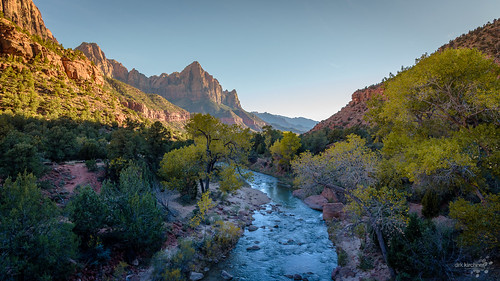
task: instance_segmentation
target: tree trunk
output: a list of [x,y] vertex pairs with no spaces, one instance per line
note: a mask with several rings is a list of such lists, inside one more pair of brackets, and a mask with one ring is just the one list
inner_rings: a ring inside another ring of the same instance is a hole
[[199,179],[201,190],[202,193],[206,192],[205,191],[204,184],[202,179]]
[[383,237],[382,231],[380,229],[376,224],[376,223],[371,220],[370,219],[373,228],[374,228],[380,248],[381,248],[382,254],[390,272],[392,280],[393,278],[393,281],[396,277],[395,271],[393,269],[389,264],[388,259],[387,249],[385,241]]

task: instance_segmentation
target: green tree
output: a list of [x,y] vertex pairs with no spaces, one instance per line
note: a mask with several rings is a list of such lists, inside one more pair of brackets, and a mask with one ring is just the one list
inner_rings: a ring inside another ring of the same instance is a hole
[[161,183],[170,190],[177,190],[184,196],[188,196],[191,200],[195,199],[198,193],[198,181],[200,177],[201,169],[201,152],[197,151],[199,147],[193,145],[173,150],[165,154],[160,164],[160,168],[158,171],[159,176],[165,180]]
[[145,139],[147,148],[147,152],[146,157],[148,161],[154,170],[156,170],[160,161],[161,161],[163,155],[170,149],[170,145],[172,141],[173,134],[171,130],[167,128],[160,122],[156,121],[146,130],[145,135]]
[[0,175],[6,177],[10,176],[15,177],[20,173],[26,171],[34,174],[38,176],[43,172],[43,167],[40,154],[37,148],[33,143],[33,139],[28,135],[22,133],[12,129],[0,142],[0,149],[2,152],[0,155]]
[[499,251],[500,247],[500,196],[497,194],[489,194],[485,199],[483,203],[474,204],[461,198],[454,202],[450,203],[450,217],[457,220],[457,226],[462,232],[459,240],[462,246],[474,247],[476,251],[483,252],[493,250]]
[[199,176],[199,181],[201,186],[202,192],[209,190],[209,185],[212,178],[216,176],[221,169],[217,165],[223,162],[237,168],[234,170],[240,172],[240,169],[246,162],[251,145],[250,141],[251,137],[249,129],[243,129],[236,125],[230,125],[224,124],[214,117],[208,114],[195,114],[188,122],[186,126],[186,131],[193,137],[195,149],[194,150],[198,155],[200,171]]
[[300,138],[296,134],[292,132],[284,132],[282,139],[277,141],[270,147],[270,151],[273,157],[275,162],[277,163],[279,168],[283,171],[288,172],[290,169],[290,163],[295,156],[297,152],[301,146]]
[[72,198],[67,207],[70,213],[69,217],[74,226],[73,231],[82,238],[82,245],[86,246],[91,237],[95,237],[98,233],[106,224],[109,213],[108,207],[102,198],[89,186],[85,186],[79,190],[76,195]]
[[150,184],[143,176],[144,172],[138,167],[134,165],[130,165],[121,171],[119,181],[116,185],[109,182],[103,183],[102,193],[109,208],[111,213],[111,218],[110,223],[116,236],[122,241],[126,242],[132,249],[137,250],[145,248],[152,249],[156,249],[160,244],[163,237],[163,215],[157,204],[156,198],[151,192]]
[[9,177],[0,189],[0,280],[49,280],[53,279],[60,280],[68,276],[72,271],[73,266],[72,261],[76,256],[78,243],[75,236],[71,231],[72,225],[64,222],[56,205],[44,197],[36,184],[36,178],[31,174],[26,173],[18,176],[14,183]]

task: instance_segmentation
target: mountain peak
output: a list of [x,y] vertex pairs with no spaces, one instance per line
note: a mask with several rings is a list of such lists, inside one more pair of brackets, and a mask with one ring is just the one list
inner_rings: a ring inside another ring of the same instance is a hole
[[182,72],[189,72],[196,71],[200,73],[206,72],[205,71],[201,65],[198,61],[195,61],[193,62],[187,66],[186,66]]

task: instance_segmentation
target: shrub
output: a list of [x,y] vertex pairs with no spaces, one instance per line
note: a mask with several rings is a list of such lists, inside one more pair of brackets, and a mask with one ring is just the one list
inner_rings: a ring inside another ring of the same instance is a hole
[[357,267],[363,271],[366,271],[370,270],[374,268],[373,261],[370,257],[363,255],[360,253],[359,257],[360,263]]
[[76,237],[71,231],[72,226],[61,219],[59,211],[55,204],[44,197],[36,184],[36,179],[33,175],[25,173],[19,176],[14,183],[9,177],[0,189],[0,280],[38,280],[63,279],[72,272],[72,266],[71,260],[75,258],[77,250],[77,242]]
[[427,190],[422,200],[422,204],[423,206],[422,211],[422,215],[427,218],[431,218],[436,217],[439,213],[439,200],[438,196],[433,190],[429,189],[430,190]]
[[96,160],[92,159],[93,160],[86,160],[85,163],[86,166],[89,171],[94,172],[98,170],[98,168]]
[[340,266],[346,266],[348,262],[348,257],[347,252],[343,249],[341,247],[337,246],[337,264]]
[[202,250],[207,257],[212,258],[217,258],[224,255],[232,249],[237,242],[241,233],[241,229],[237,227],[233,224],[229,222],[217,221],[215,224],[215,232],[214,236],[209,238],[205,239],[203,243]]
[[174,280],[187,280],[189,272],[191,272],[194,268],[193,262],[196,252],[193,241],[185,239],[187,240],[179,240],[179,248],[174,252],[170,252],[162,251],[156,254],[153,258],[153,276],[154,280],[158,280],[160,278],[167,281]]
[[437,228],[431,220],[423,220],[412,214],[408,225],[403,234],[393,237],[390,244],[388,256],[389,264],[395,269],[402,280],[412,280],[413,277],[426,278],[432,278],[436,276],[440,276],[444,279],[450,279],[457,269],[453,267],[454,263],[460,260],[459,252],[454,241],[455,233],[449,228]]

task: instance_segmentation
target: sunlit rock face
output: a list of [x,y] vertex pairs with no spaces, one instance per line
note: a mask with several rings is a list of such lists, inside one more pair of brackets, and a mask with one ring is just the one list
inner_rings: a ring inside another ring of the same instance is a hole
[[33,2],[30,0],[0,0],[0,10],[3,14],[6,19],[8,19],[16,24],[21,28],[27,31],[31,34],[40,36],[43,39],[52,41],[57,42],[50,30],[46,28],[40,12]]
[[223,122],[227,124],[237,124],[258,131],[267,124],[259,118],[245,111],[241,105],[236,90],[228,91],[223,89],[218,80],[204,70],[200,64],[196,61],[192,63],[180,72],[176,72],[169,74],[165,73],[148,77],[141,73],[135,69],[129,71],[120,63],[114,60],[107,59],[104,53],[97,44],[84,42],[75,49],[82,51],[96,66],[100,68],[105,75],[119,80],[148,93],[158,94],[174,104],[194,113],[208,113],[218,118]]

